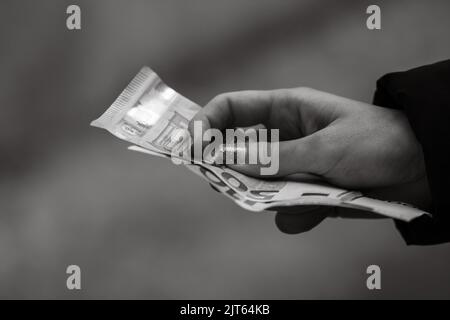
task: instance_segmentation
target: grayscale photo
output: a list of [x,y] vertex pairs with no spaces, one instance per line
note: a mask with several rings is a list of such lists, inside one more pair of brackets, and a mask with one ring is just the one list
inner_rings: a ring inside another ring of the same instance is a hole
[[151,305],[171,318],[269,318],[302,308],[301,300],[450,300],[450,206],[447,198],[450,191],[450,18],[449,0],[342,1],[320,0],[127,0],[0,0],[0,300],[153,300]]

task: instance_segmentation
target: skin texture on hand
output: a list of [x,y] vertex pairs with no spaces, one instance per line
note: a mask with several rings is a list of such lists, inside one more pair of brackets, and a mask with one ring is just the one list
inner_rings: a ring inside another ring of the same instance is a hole
[[[422,149],[413,132],[405,115],[400,111],[376,106],[308,88],[300,88],[265,91],[244,91],[221,94],[209,102],[191,121],[200,120],[204,129],[215,128],[222,130],[230,128],[255,126],[261,124],[270,129],[280,129],[279,155],[280,161],[278,177],[299,173],[306,173],[319,176],[328,182],[344,188],[368,190],[369,195],[375,195],[383,199],[410,202],[423,208],[429,204],[429,195]],[[320,223],[327,215],[337,216],[335,210],[326,207],[312,208],[285,208],[276,218],[277,226],[284,225],[279,229],[289,229],[289,233],[294,233],[290,227],[305,222],[298,230],[305,231]],[[234,169],[248,175],[259,176],[260,172],[258,165],[229,165]],[[337,215],[346,216],[340,209]]]

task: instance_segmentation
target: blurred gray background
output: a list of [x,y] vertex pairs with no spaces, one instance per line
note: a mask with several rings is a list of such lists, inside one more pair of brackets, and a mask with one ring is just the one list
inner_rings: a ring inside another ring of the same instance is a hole
[[[127,151],[127,145],[104,131],[90,127],[89,123],[106,109],[142,65],[150,65],[171,87],[202,105],[219,93],[232,90],[281,88],[304,85],[365,101],[371,101],[376,79],[385,73],[410,68],[450,57],[450,2],[414,0],[379,1],[269,0],[111,1],[1,0],[0,8],[0,298],[277,298],[450,298],[450,258],[448,245],[429,247],[407,247],[390,221],[329,219],[307,234],[292,236],[283,234],[275,228],[273,213],[251,213],[241,209],[189,172],[166,161]],[[366,266],[377,263],[382,268],[382,291],[366,290]],[[66,290],[66,266],[76,264],[82,268],[82,290],[77,292]],[[82,11],[82,31],[66,30],[66,9],[69,4],[79,4]],[[368,4],[379,4],[382,10],[382,31],[370,31],[365,27]]]

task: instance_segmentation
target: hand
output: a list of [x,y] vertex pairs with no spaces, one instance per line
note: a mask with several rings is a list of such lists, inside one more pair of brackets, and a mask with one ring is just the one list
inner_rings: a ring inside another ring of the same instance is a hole
[[[348,99],[308,88],[297,88],[268,91],[246,91],[221,94],[208,103],[192,120],[201,120],[205,129],[211,127],[221,129],[254,126],[262,123],[267,129],[280,129],[280,168],[277,176],[284,176],[296,173],[307,173],[316,175],[337,186],[355,189],[369,189],[369,193],[392,196],[400,193],[403,198],[397,200],[409,202],[424,207],[429,203],[429,194],[422,150],[412,130],[406,117],[401,111],[384,108]],[[232,168],[248,175],[259,176],[259,165],[239,165]]]

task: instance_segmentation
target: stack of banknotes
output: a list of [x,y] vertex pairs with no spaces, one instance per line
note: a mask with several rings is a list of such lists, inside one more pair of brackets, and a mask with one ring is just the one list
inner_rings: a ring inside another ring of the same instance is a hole
[[[142,152],[147,154],[166,158],[170,161],[180,135],[187,130],[189,122],[201,107],[179,94],[165,84],[156,73],[144,66],[109,108],[97,119],[93,121],[90,125],[105,129],[117,137],[131,143],[130,150]],[[404,221],[408,221],[427,213],[404,203],[379,200],[368,197],[359,192],[342,189],[308,177],[300,178],[288,177],[280,180],[254,178],[235,171],[226,166],[200,161],[184,161],[182,165],[213,186],[224,195],[243,208],[252,211],[262,211],[278,207],[311,205],[336,206],[364,210]]]

